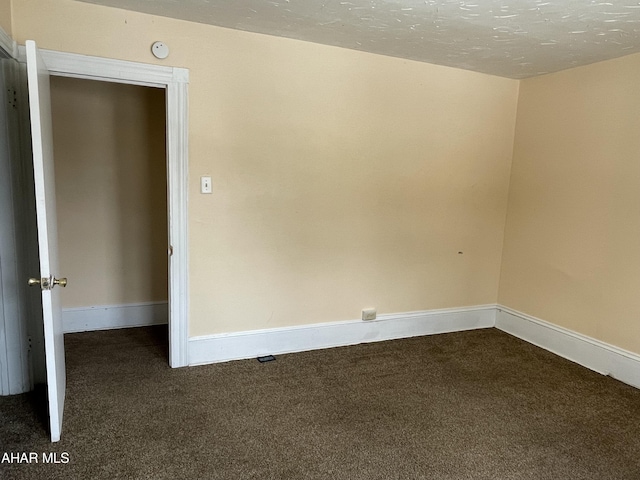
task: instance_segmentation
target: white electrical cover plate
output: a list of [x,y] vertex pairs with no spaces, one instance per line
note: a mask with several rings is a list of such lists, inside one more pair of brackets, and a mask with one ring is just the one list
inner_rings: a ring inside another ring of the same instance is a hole
[[201,179],[201,193],[204,194],[208,194],[212,193],[212,180],[210,176],[202,176]]
[[377,312],[375,308],[368,308],[362,310],[362,320],[366,321],[369,320],[375,320],[377,315]]
[[169,54],[169,49],[167,45],[162,42],[158,41],[154,42],[151,48],[153,54],[156,58],[161,59],[166,59]]

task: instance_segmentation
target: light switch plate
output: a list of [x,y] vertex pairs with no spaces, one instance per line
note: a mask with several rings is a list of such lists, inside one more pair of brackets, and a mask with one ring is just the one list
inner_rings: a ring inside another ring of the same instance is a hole
[[204,194],[211,194],[212,192],[212,180],[210,176],[202,176],[201,179],[201,193]]

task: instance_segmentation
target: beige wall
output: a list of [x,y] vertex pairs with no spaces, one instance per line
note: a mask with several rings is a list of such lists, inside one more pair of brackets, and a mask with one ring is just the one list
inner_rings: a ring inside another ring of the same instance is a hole
[[640,70],[640,54],[523,81],[521,85],[499,300],[502,304],[640,354],[640,188],[640,91],[637,86]]
[[[31,37],[43,48],[190,68],[190,336],[359,318],[361,308],[374,306],[382,313],[495,303],[497,294],[518,87],[517,81],[349,50],[178,21],[65,0],[24,0],[14,5],[14,35],[20,43]],[[155,39],[168,43],[172,52],[165,62],[156,61],[148,50]],[[213,175],[214,195],[198,194],[200,175]]]
[[60,265],[61,273],[70,279],[69,286],[62,291],[63,307],[123,304],[167,300],[167,249],[166,182],[164,91],[159,89],[58,77],[53,77],[51,81]]
[[0,26],[8,35],[12,35],[12,29],[11,6],[11,0],[0,0]]

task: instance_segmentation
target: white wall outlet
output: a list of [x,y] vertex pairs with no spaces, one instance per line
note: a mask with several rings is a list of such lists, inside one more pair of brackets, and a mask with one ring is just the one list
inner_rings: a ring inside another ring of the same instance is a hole
[[201,179],[201,193],[204,194],[211,194],[212,192],[212,181],[210,176],[202,176]]
[[370,308],[366,309],[362,309],[362,320],[368,321],[369,320],[375,320],[376,318],[377,312],[375,308]]

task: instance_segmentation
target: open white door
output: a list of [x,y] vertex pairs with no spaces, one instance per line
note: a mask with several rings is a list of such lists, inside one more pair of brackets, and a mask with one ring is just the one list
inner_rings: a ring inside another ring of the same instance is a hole
[[60,440],[64,405],[66,382],[64,344],[60,298],[60,290],[54,286],[66,286],[66,279],[55,279],[58,272],[57,230],[54,175],[52,127],[49,74],[34,41],[26,41],[28,87],[33,157],[36,209],[40,264],[40,277],[28,280],[30,285],[39,285],[41,289],[43,314],[48,402],[50,420],[51,440],[55,442]]

